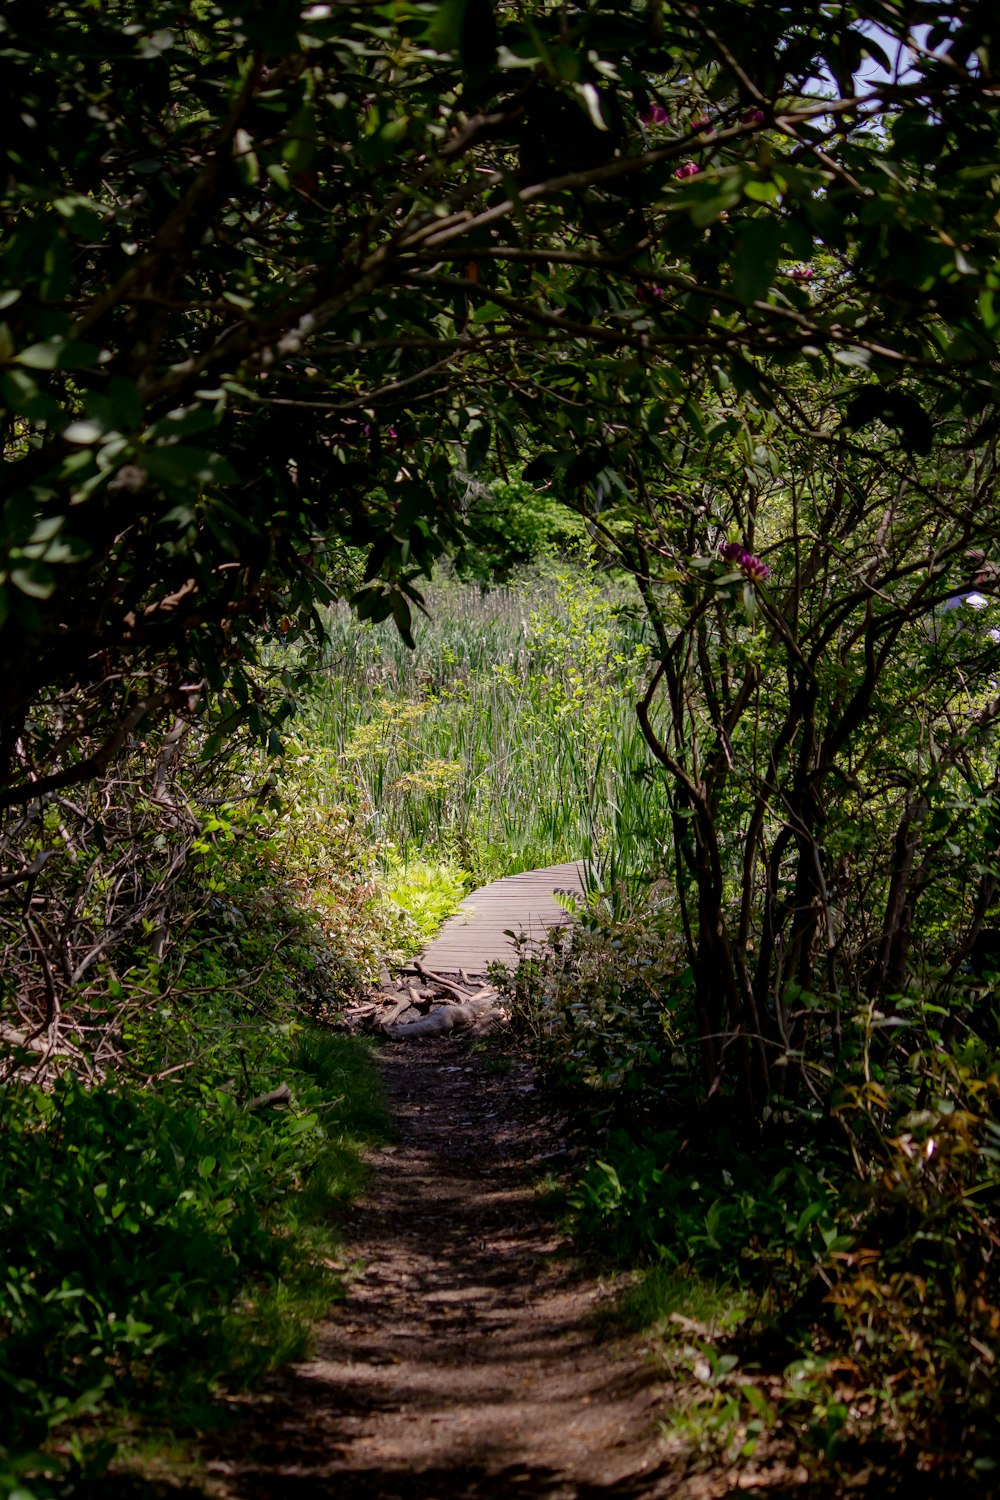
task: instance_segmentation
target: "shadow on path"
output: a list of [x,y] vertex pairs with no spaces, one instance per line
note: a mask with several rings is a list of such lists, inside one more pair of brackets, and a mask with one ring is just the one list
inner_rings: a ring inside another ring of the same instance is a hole
[[463,1500],[467,1497],[560,1500],[671,1493],[657,1484],[662,1452],[655,1425],[662,1395],[656,1370],[632,1349],[598,1339],[590,1324],[599,1288],[579,1275],[562,1237],[538,1202],[536,1179],[565,1149],[560,1122],[547,1115],[525,1063],[498,1075],[479,1054],[450,1041],[386,1047],[382,1067],[400,1142],[375,1155],[371,1192],[348,1219],[348,1253],[357,1259],[345,1303],[318,1331],[315,1356],[249,1401],[238,1453],[225,1439],[208,1468],[234,1498],[355,1496],[357,1500]]

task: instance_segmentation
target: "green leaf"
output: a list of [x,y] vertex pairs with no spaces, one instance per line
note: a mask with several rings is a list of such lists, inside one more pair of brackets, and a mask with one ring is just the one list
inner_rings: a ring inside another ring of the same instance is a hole
[[189,437],[217,426],[219,422],[219,414],[212,408],[202,404],[188,407],[175,409],[159,420],[149,428],[148,435],[153,440]]
[[359,620],[366,620],[376,623],[386,620],[392,612],[391,604],[384,588],[379,586],[362,589],[351,596],[350,602]]
[[89,242],[97,241],[103,232],[104,218],[102,211],[92,200],[81,195],[66,195],[53,200],[53,206],[67,223],[69,229],[76,238]]
[[498,35],[496,21],[491,0],[442,0],[434,8],[435,13],[430,29],[431,45],[443,52],[457,54],[466,73],[479,76],[493,66],[496,60]]
[[774,202],[780,195],[780,190],[777,184],[770,180],[752,179],[744,185],[743,191],[747,197],[753,201],[764,203]]
[[56,425],[65,415],[57,401],[39,388],[38,383],[26,371],[12,366],[0,373],[0,395],[10,410],[35,422],[51,422]]
[[233,157],[237,172],[244,186],[253,187],[259,179],[260,171],[259,161],[253,146],[252,138],[246,130],[241,128],[236,131],[233,140]]
[[930,418],[920,403],[909,393],[875,384],[864,386],[849,402],[844,419],[844,426],[851,430],[862,429],[877,420],[899,432],[905,446],[911,451],[920,455],[928,455],[933,445],[933,429]]
[[483,423],[470,434],[466,450],[466,467],[470,473],[476,473],[482,466],[488,453],[491,439],[491,426],[487,423]]
[[42,600],[50,598],[55,591],[56,581],[51,569],[40,561],[31,561],[14,567],[10,574],[11,581],[21,593],[33,599]]
[[370,136],[366,137],[358,146],[358,155],[363,164],[369,168],[379,166],[386,162],[395,154],[408,133],[409,121],[403,117],[390,120]]
[[733,266],[734,283],[737,296],[746,303],[752,303],[764,298],[774,278],[782,247],[782,225],[774,218],[756,218],[743,223],[739,232]]
[[473,324],[483,324],[494,322],[499,318],[506,316],[506,310],[492,302],[486,302],[476,308],[472,315],[471,320]]
[[92,366],[100,359],[100,351],[86,342],[69,340],[61,337],[56,337],[28,346],[16,356],[16,362],[29,368],[44,370],[84,368]]
[[85,420],[79,420],[70,423],[64,430],[62,435],[65,440],[71,443],[83,445],[91,445],[97,442],[103,435],[103,429],[96,422]]
[[42,268],[43,272],[39,290],[42,300],[48,302],[60,302],[68,296],[72,283],[72,260],[70,247],[64,235],[58,234],[51,239],[44,254]]
[[397,590],[393,590],[390,595],[390,604],[392,616],[401,638],[410,649],[415,649],[415,643],[413,639],[411,627],[411,611],[405,598]]
[[143,406],[134,382],[120,376],[115,376],[110,380],[106,393],[106,400],[109,417],[109,424],[124,432],[132,431],[143,423]]
[[282,156],[290,172],[295,176],[310,170],[315,162],[317,141],[316,134],[316,112],[313,103],[307,102],[294,116],[289,127],[289,138],[282,149]]
[[237,482],[237,475],[228,461],[220,455],[195,447],[177,444],[144,449],[142,461],[149,474],[162,483],[172,486],[215,483],[220,484]]

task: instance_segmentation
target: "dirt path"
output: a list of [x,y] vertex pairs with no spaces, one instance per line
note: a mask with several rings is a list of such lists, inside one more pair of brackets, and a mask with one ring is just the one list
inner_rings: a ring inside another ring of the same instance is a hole
[[239,1455],[221,1455],[212,1468],[229,1493],[243,1500],[342,1496],[357,1500],[512,1500],[527,1496],[555,1500],[678,1494],[664,1471],[656,1423],[660,1394],[656,1369],[638,1350],[598,1339],[591,1324],[598,1288],[582,1276],[538,1200],[535,1182],[564,1148],[558,1121],[547,1118],[526,1064],[501,1073],[459,1043],[437,1042],[386,1047],[382,1070],[400,1130],[399,1144],[376,1156],[371,1192],[349,1219],[349,1253],[360,1260],[345,1303],[319,1331],[315,1357],[272,1388],[254,1414],[251,1438]]

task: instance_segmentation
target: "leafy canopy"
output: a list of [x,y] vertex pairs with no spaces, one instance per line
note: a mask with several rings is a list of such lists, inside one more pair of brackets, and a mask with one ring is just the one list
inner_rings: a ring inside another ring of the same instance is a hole
[[[844,370],[848,423],[884,423],[919,453],[931,439],[925,407],[906,386],[908,371],[989,429],[996,397],[998,124],[991,59],[996,7],[979,0],[945,6],[880,0],[848,5],[612,3],[256,3],[252,0],[163,0],[152,7],[84,0],[12,0],[0,18],[1,181],[0,408],[6,470],[0,528],[0,666],[7,690],[0,754],[7,803],[97,772],[136,724],[210,686],[224,704],[265,732],[265,715],[242,669],[262,628],[294,635],[317,627],[316,603],[348,587],[363,615],[394,618],[407,636],[417,574],[460,537],[467,479],[535,456],[535,476],[614,487],[607,437],[614,426],[654,462],[681,424],[700,434],[704,392],[730,386],[767,404],[786,388],[785,363]],[[38,703],[71,686],[91,738],[74,751],[55,731],[26,758],[24,729]]]

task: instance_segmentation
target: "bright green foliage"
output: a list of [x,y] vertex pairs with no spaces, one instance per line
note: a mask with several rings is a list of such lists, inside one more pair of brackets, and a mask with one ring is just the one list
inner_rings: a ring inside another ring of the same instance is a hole
[[713,1143],[719,1159],[714,1171],[699,1159],[697,1179],[677,1164],[681,1140],[677,1134],[651,1134],[638,1141],[620,1131],[608,1137],[607,1158],[593,1165],[576,1190],[574,1202],[584,1230],[628,1260],[657,1255],[673,1264],[691,1263],[701,1272],[766,1282],[775,1292],[778,1310],[800,1296],[817,1263],[851,1247],[853,1239],[839,1233],[835,1220],[838,1193],[826,1170],[764,1154],[756,1160],[736,1151],[725,1135]]
[[541,865],[587,856],[623,873],[642,871],[648,862],[647,839],[656,821],[638,777],[649,762],[632,709],[647,667],[648,649],[631,593],[604,587],[589,570],[563,570],[550,579],[527,578],[483,596],[477,589],[440,585],[429,592],[430,619],[419,626],[415,652],[406,652],[388,627],[366,633],[340,614],[331,621],[330,671],[319,677],[306,709],[306,720],[342,757],[343,770],[357,779],[371,812],[373,834],[388,835],[402,852],[452,851],[478,882]]
[[[115,780],[87,790],[55,820],[38,809],[38,839],[65,857],[47,860],[34,885],[31,926],[41,946],[57,930],[77,980],[57,960],[50,967],[54,1018],[48,1021],[11,913],[4,918],[6,1015],[18,1024],[5,1034],[0,1156],[0,1441],[0,1487],[22,1469],[34,1494],[60,1493],[38,1477],[60,1466],[37,1452],[55,1430],[82,1473],[97,1475],[114,1450],[115,1412],[122,1407],[153,1426],[167,1408],[174,1426],[206,1423],[213,1389],[252,1381],[306,1348],[309,1324],[341,1293],[328,1270],[336,1214],[363,1186],[362,1147],[384,1136],[386,1123],[373,1066],[363,1041],[303,1029],[304,1022],[327,1017],[418,940],[416,930],[381,889],[376,854],[353,813],[347,783],[327,784],[318,758],[299,750],[280,773],[245,746],[240,764],[199,766],[187,745],[159,784],[136,755],[121,762]],[[246,1108],[252,1100],[286,1084],[292,1093],[288,1108]]]
[[[15,896],[0,907],[0,936],[6,961],[1,985],[12,1042],[31,1043],[35,1059],[48,1054],[57,1071],[70,1047],[95,1055],[102,1067],[125,1065],[150,1078],[168,1067],[186,1068],[234,1027],[266,1052],[269,1039],[254,1040],[263,1018],[324,1017],[375,979],[386,963],[419,945],[418,933],[400,908],[384,896],[378,846],[371,843],[355,789],[321,753],[292,747],[280,769],[244,744],[240,760],[199,762],[190,740],[162,783],[141,754],[121,762],[114,782],[87,789],[56,818],[41,805],[20,827],[29,851],[49,851],[33,885],[31,924],[35,952],[25,951],[20,907]],[[47,955],[50,992],[41,993],[32,978],[39,951]],[[16,1058],[2,1062],[5,1073],[21,1065]],[[159,1036],[146,1023],[150,1017],[159,1022]]]
[[481,493],[471,493],[465,504],[465,515],[470,537],[453,552],[452,561],[459,577],[477,580],[484,586],[509,580],[514,573],[529,567],[538,572],[554,568],[571,557],[582,563],[592,551],[593,544],[584,518],[573,514],[565,505],[523,481],[498,481],[481,487]]
[[530,1041],[554,1086],[587,1098],[591,1117],[606,1124],[627,1119],[634,1129],[644,1120],[658,1125],[670,1117],[677,1094],[677,1064],[684,1063],[678,1026],[686,1024],[678,975],[683,971],[683,952],[667,912],[656,910],[648,900],[637,903],[631,919],[611,920],[606,899],[591,897],[581,904],[572,936],[556,935],[550,955],[518,958],[505,982],[514,1036]]
[[[991,61],[997,14],[989,0],[907,5],[890,0],[823,8],[712,0],[703,5],[419,3],[249,6],[234,0],[162,0],[138,13],[81,0],[10,0],[0,19],[4,243],[0,260],[0,428],[6,472],[0,548],[0,668],[7,698],[0,743],[3,798],[17,806],[37,795],[39,773],[64,789],[99,773],[134,726],[182,708],[200,683],[265,739],[272,725],[248,676],[260,628],[297,638],[317,630],[316,601],[350,591],[365,618],[392,619],[409,636],[417,575],[463,536],[469,488],[506,473],[593,487],[597,502],[579,506],[600,530],[606,504],[635,489],[616,452],[625,441],[656,467],[677,437],[717,433],[712,397],[731,388],[767,403],[789,387],[779,364],[858,375],[839,403],[853,428],[884,422],[921,454],[932,440],[928,403],[938,398],[986,424],[995,397],[997,129]],[[72,743],[34,732],[37,703],[72,689],[82,730]],[[882,83],[861,77],[865,55],[886,67]],[[929,398],[905,383],[914,368],[933,385]],[[923,26],[930,29],[921,53],[904,53]]]
[[[622,436],[614,452],[629,493],[605,504],[609,534],[642,595],[652,639],[645,691],[637,695],[644,738],[655,763],[653,805],[668,808],[659,840],[647,839],[647,859],[675,891],[703,1047],[704,1094],[727,1087],[751,1131],[771,1096],[810,1088],[801,1071],[837,1065],[847,1013],[872,1002],[882,1011],[912,985],[987,1035],[992,999],[968,993],[961,968],[995,923],[1000,795],[993,745],[1000,713],[996,455],[958,411],[935,407],[936,452],[917,468],[885,425],[862,441],[839,422],[838,409],[844,388],[804,381],[766,413],[730,392],[711,403],[718,430],[679,442],[657,469]],[[592,480],[567,488],[574,499],[597,490]]]
[[[248,1112],[239,1101],[242,1079],[224,1080],[220,1069],[238,1058],[220,1045],[194,1081],[155,1093],[123,1087],[86,1089],[65,1078],[51,1091],[7,1092],[0,1122],[0,1253],[6,1270],[0,1292],[0,1486],[10,1486],[18,1473],[33,1494],[58,1493],[37,1476],[60,1467],[39,1452],[54,1429],[110,1405],[154,1413],[167,1400],[177,1423],[187,1405],[203,1404],[217,1381],[236,1385],[303,1351],[309,1320],[339,1292],[319,1261],[330,1244],[332,1212],[357,1192],[363,1179],[359,1148],[385,1137],[385,1123],[370,1062],[354,1040],[305,1033],[285,1041],[272,1033],[267,1068],[292,1086],[291,1108]],[[72,1437],[74,1460],[94,1465],[102,1445],[91,1454]]]
[[406,911],[423,940],[431,938],[444,920],[454,914],[472,884],[471,876],[452,860],[437,859],[433,860],[414,860],[391,864],[384,883],[385,894]]

